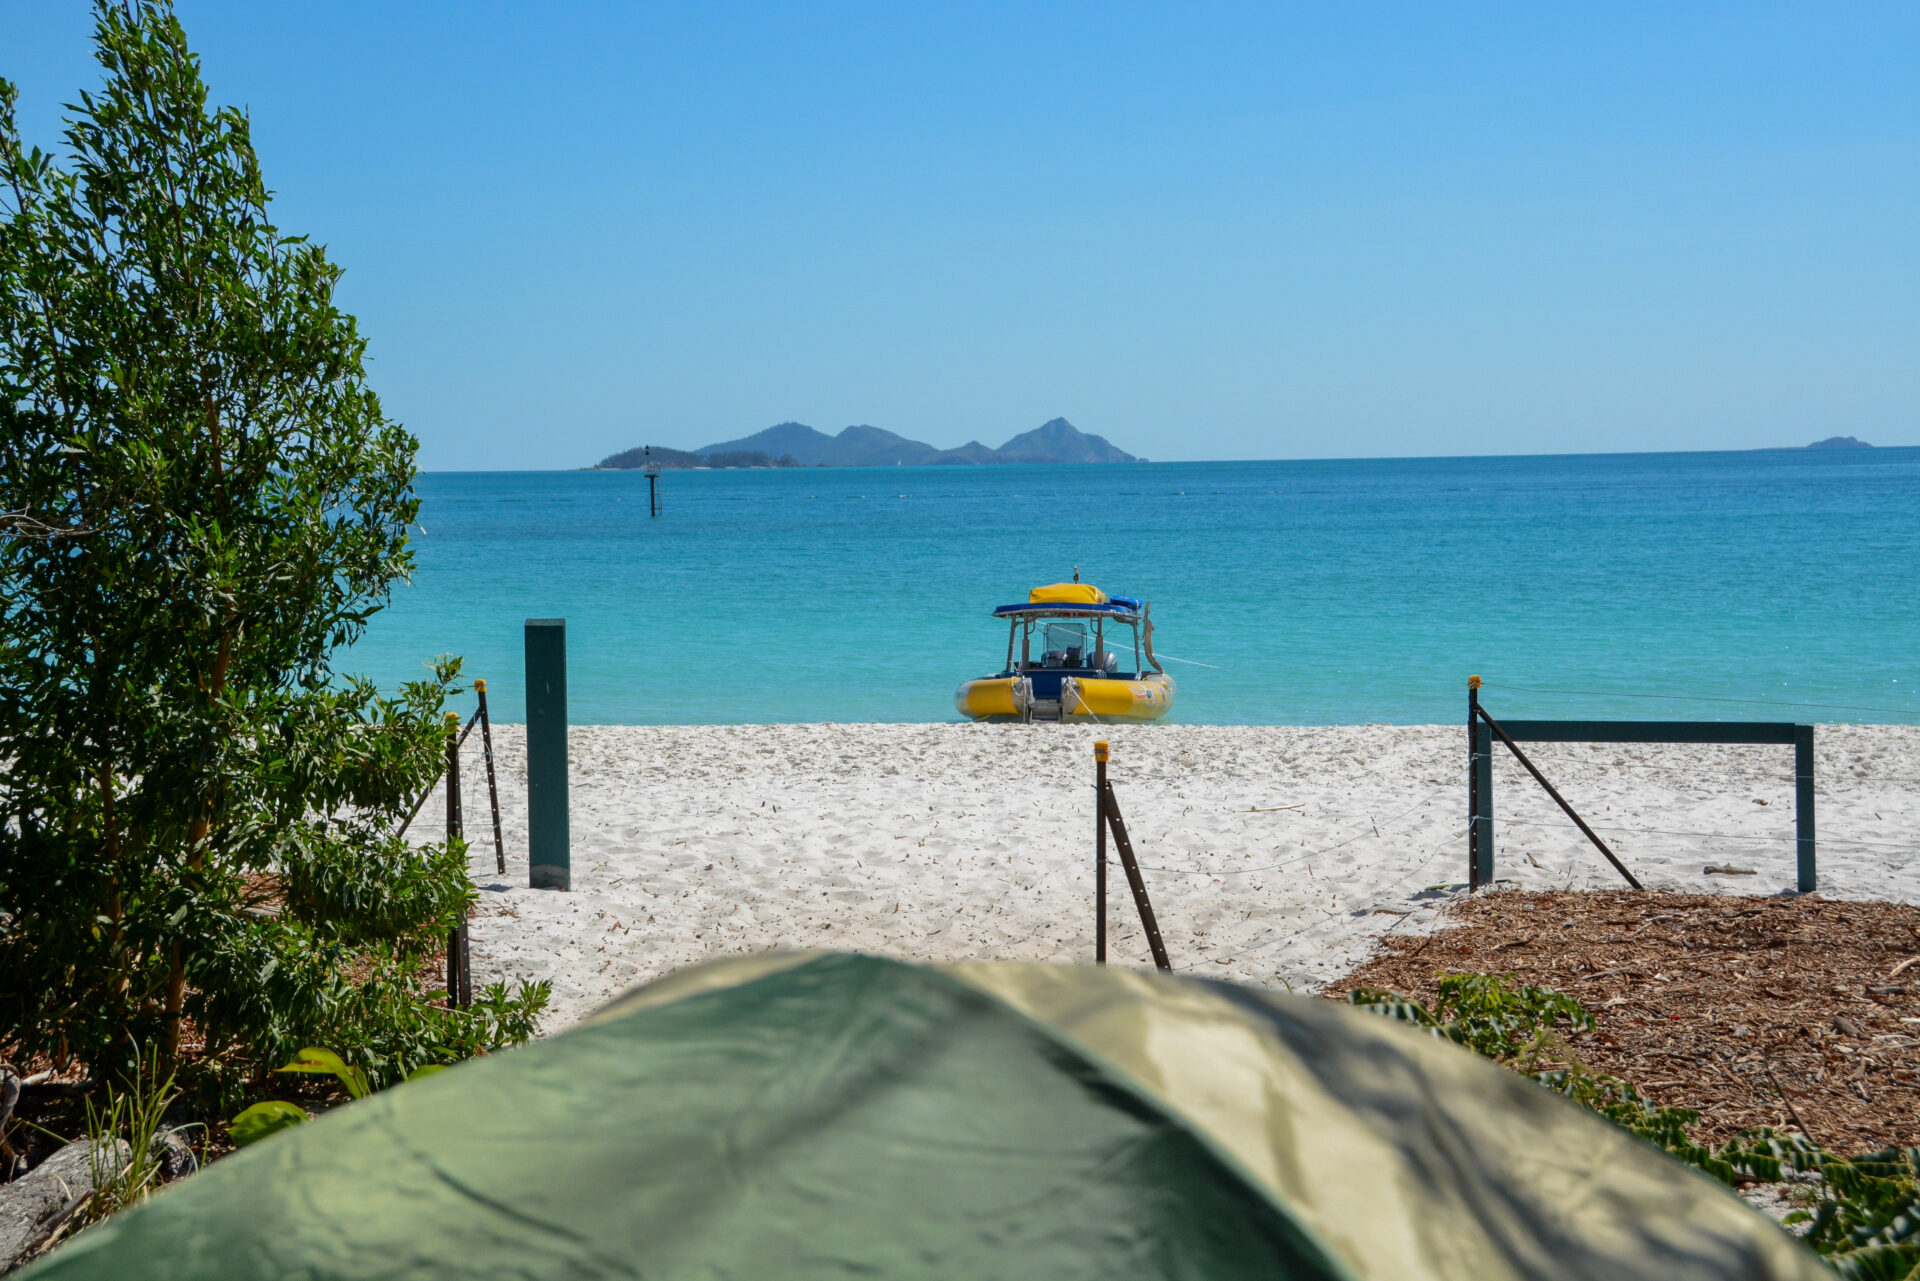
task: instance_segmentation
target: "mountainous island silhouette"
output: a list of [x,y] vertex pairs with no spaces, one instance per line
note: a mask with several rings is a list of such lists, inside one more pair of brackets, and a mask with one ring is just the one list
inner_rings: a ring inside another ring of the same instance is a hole
[[799,422],[784,422],[739,439],[715,443],[690,452],[655,445],[632,448],[602,459],[594,469],[635,469],[651,464],[665,469],[747,467],[829,467],[1119,463],[1146,462],[1114,446],[1103,437],[1082,432],[1064,418],[1055,418],[1032,430],[1013,437],[996,450],[976,440],[945,450],[869,425],[853,425],[832,436]]

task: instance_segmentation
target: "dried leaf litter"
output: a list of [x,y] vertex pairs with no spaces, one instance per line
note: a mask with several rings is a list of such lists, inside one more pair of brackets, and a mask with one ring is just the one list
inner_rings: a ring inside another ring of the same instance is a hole
[[1483,894],[1453,909],[1450,927],[1424,938],[1389,938],[1384,951],[1326,992],[1342,1000],[1353,986],[1386,987],[1431,1003],[1438,977],[1449,972],[1503,973],[1568,992],[1595,1014],[1596,1028],[1570,1039],[1571,1050],[1589,1069],[1627,1079],[1655,1102],[1700,1110],[1695,1138],[1713,1145],[1745,1128],[1766,1125],[1800,1131],[1831,1150],[1850,1153],[1896,1145],[1920,1145],[1920,963],[1920,908],[1889,903],[1655,893],[1502,891]]

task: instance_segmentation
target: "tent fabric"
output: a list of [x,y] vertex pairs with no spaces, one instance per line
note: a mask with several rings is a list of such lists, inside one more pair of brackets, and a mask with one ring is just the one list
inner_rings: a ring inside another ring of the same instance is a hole
[[993,963],[923,966],[849,954],[800,954],[712,962],[640,989],[558,1036],[381,1093],[267,1140],[85,1233],[26,1274],[32,1278],[810,1278],[1671,1277],[1814,1278],[1828,1275],[1816,1258],[1728,1192],[1598,1118],[1466,1051],[1362,1011],[1224,985],[1121,970]]
[[1217,982],[1176,982],[1138,971],[1096,971],[1096,982],[1067,967],[973,964],[946,968],[1093,1051],[1203,1130],[1362,1277],[1831,1277],[1816,1257],[1718,1183],[1672,1160],[1609,1122],[1450,1042],[1352,1007]]

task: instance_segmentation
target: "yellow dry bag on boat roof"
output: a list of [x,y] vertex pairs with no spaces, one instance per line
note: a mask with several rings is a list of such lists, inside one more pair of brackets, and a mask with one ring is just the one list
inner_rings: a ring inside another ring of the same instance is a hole
[[1052,584],[1031,589],[1029,604],[1105,604],[1109,601],[1105,593],[1091,584],[1074,582]]

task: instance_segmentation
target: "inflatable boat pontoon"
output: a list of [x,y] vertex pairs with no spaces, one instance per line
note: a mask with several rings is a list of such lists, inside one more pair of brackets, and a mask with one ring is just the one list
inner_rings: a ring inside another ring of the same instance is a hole
[[[956,708],[970,719],[992,721],[1153,721],[1165,716],[1173,704],[1175,683],[1153,656],[1150,605],[1128,596],[1109,597],[1097,587],[1076,581],[1033,588],[1028,604],[999,606],[992,614],[1010,622],[1006,667],[1000,674],[961,683],[955,695]],[[1131,670],[1121,668],[1131,658]]]

